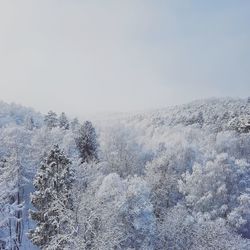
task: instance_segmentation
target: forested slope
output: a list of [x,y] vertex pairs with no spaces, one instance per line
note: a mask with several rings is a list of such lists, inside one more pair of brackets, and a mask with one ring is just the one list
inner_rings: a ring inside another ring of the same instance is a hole
[[58,115],[51,111],[47,115],[42,115],[32,110],[13,104],[0,103],[0,249],[162,249],[250,249],[250,100],[225,98],[197,101],[187,104],[143,113],[125,114],[100,118],[96,117],[91,122],[71,120],[63,113]]

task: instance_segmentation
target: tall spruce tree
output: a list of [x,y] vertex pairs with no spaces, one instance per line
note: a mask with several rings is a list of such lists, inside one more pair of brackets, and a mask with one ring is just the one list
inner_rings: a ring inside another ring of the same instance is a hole
[[62,112],[58,119],[59,125],[59,127],[64,129],[67,130],[69,129],[69,122],[64,112]]
[[78,149],[82,162],[86,162],[88,163],[92,161],[97,161],[98,159],[97,149],[98,149],[97,137],[96,134],[95,129],[90,121],[85,121],[81,127],[80,127],[76,138],[75,139],[76,145]]
[[47,128],[51,129],[57,126],[58,124],[57,114],[55,112],[51,111],[50,110],[46,116],[45,114],[44,120],[45,124],[47,127]]
[[73,132],[74,130],[74,132],[78,130],[80,126],[79,122],[77,118],[74,118],[72,122],[71,120],[70,127],[72,130]]
[[31,197],[31,201],[36,210],[37,211],[30,211],[31,218],[37,222],[37,227],[29,232],[29,237],[33,243],[42,249],[63,249],[69,244],[73,231],[73,224],[71,219],[72,213],[72,201],[70,192],[72,187],[73,176],[70,170],[70,163],[69,159],[65,157],[64,153],[59,148],[56,144],[42,163],[33,183],[36,190]]

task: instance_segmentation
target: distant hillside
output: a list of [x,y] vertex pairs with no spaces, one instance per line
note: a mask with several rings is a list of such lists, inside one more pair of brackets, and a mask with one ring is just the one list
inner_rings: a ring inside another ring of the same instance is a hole
[[8,104],[2,101],[0,101],[0,125],[1,127],[12,124],[21,125],[25,124],[25,120],[32,117],[32,118],[37,126],[41,126],[42,120],[42,115],[31,108],[25,107],[14,103]]
[[208,129],[212,129],[212,131],[216,131],[236,129],[235,126],[248,126],[250,119],[250,99],[217,98],[213,98],[211,99],[201,100],[192,102],[187,104],[176,106],[148,112],[134,114],[125,116],[125,114],[116,120],[119,120],[130,124],[147,128],[152,126],[154,128],[166,126],[169,127],[173,127],[178,125],[187,126],[197,126],[201,128]]
[[[179,125],[188,126],[193,125],[202,128],[207,128],[219,131],[226,129],[231,129],[233,125],[230,123],[235,123],[235,122],[248,124],[250,113],[250,99],[218,98],[210,98],[212,99],[198,100],[186,104],[173,106],[161,109],[157,109],[152,111],[136,112],[110,113],[95,115],[90,115],[86,116],[82,115],[85,119],[89,119],[98,125],[99,123],[104,124],[115,123],[120,122],[129,125],[137,126],[153,127],[155,128],[164,126],[171,127]],[[0,126],[4,126],[9,124],[24,125],[26,117],[32,117],[37,124],[37,125],[41,126],[43,122],[43,115],[32,108],[22,106],[14,103],[8,104],[0,100]]]

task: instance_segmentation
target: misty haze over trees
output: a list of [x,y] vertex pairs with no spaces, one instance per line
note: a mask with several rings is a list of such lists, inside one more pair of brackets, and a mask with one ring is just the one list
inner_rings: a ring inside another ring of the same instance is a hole
[[0,249],[16,250],[39,249],[96,249],[100,250],[119,249],[139,249],[143,250],[164,249],[187,249],[194,250],[221,249],[250,250],[250,99],[235,99],[225,98],[200,101],[150,112],[116,115],[84,121],[69,118],[64,112],[60,114],[50,111],[43,115],[31,109],[13,104],[0,103]]

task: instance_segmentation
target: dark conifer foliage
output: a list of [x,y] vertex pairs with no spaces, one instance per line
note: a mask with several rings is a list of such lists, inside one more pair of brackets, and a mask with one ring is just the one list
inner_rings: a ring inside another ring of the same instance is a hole
[[62,112],[58,119],[59,127],[67,130],[69,129],[69,122],[64,112]]
[[51,111],[50,110],[46,116],[45,114],[44,121],[46,126],[50,129],[51,129],[57,126],[58,125],[58,121],[57,114],[55,112]]
[[78,130],[80,126],[79,122],[77,118],[74,118],[72,122],[71,120],[70,127],[72,130],[73,131],[74,131]]
[[98,148],[97,138],[95,129],[90,121],[85,121],[87,122],[84,122],[82,126],[81,126],[75,139],[76,145],[78,149],[82,162],[98,161],[98,156],[97,152]]
[[46,249],[51,245],[56,246],[56,249],[62,249],[68,241],[72,230],[70,216],[72,205],[72,201],[70,193],[72,188],[73,176],[70,170],[70,161],[59,148],[56,144],[45,158],[36,176],[33,184],[36,190],[31,197],[31,201],[36,210],[37,211],[30,211],[31,218],[37,222],[37,226],[34,230],[30,230],[29,237],[35,245],[39,246],[42,249]]

